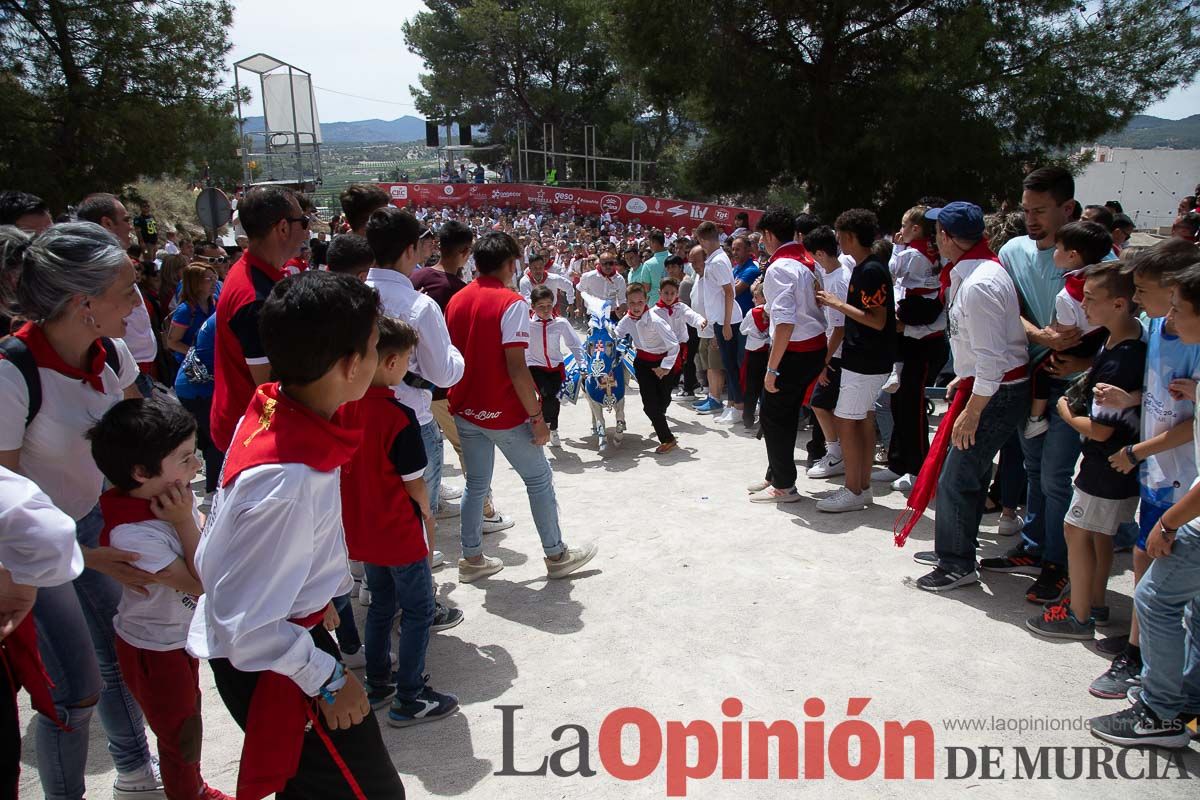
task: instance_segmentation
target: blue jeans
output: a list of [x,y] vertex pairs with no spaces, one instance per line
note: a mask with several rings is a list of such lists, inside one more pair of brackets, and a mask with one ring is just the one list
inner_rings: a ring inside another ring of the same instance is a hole
[[512,429],[496,430],[482,428],[456,415],[455,422],[459,434],[466,480],[461,509],[461,540],[464,559],[482,554],[482,532],[483,506],[491,484],[497,447],[525,483],[531,511],[546,557],[555,557],[567,549],[562,540],[552,470],[542,448],[532,443],[532,426],[527,422]]
[[1164,558],[1155,559],[1135,590],[1135,604],[1140,631],[1140,645],[1143,662],[1142,681],[1142,698],[1162,720],[1172,720],[1182,712],[1200,712],[1200,528],[1193,522],[1179,529],[1171,554]]
[[357,652],[362,645],[354,616],[350,593],[333,598],[332,602],[339,617],[339,623],[335,632],[340,651],[347,654]]
[[[366,675],[368,684],[376,687],[394,684],[399,698],[406,700],[414,699],[423,687],[426,651],[434,618],[435,603],[431,572],[426,558],[407,565],[389,567],[363,564],[373,597],[365,619]],[[393,620],[398,610],[403,612],[400,623],[397,668],[390,674],[390,643]]]
[[[78,800],[84,796],[90,720],[94,709],[98,709],[113,762],[120,772],[134,772],[150,762],[142,712],[122,681],[115,650],[113,620],[122,591],[120,583],[91,569],[86,569],[73,582],[39,590],[33,613],[37,624],[39,650],[54,687],[51,693],[58,713],[71,730],[66,732],[40,714],[36,723],[36,756],[42,788],[47,800]],[[77,522],[77,540],[84,549],[96,547],[103,522],[98,506]],[[99,695],[98,704],[90,704]]]
[[1030,401],[1027,382],[1002,385],[984,408],[976,431],[974,445],[965,451],[951,446],[939,478],[935,510],[935,548],[940,568],[953,572],[970,572],[975,570],[979,525],[983,515],[993,460],[1005,442],[1028,415]]
[[438,510],[440,505],[440,488],[444,462],[443,447],[443,434],[435,419],[428,423],[420,426],[421,434],[427,460],[427,464],[423,477],[428,490],[430,507],[435,514]]
[[725,340],[723,325],[714,323],[714,329],[720,352],[723,370],[726,374],[726,389],[727,397],[730,403],[742,403],[744,398],[740,376],[740,366],[744,357],[745,347],[745,339],[737,324],[732,324],[733,334],[732,339]]
[[1067,381],[1056,379],[1051,381],[1047,415],[1050,429],[1044,434],[1032,439],[1020,437],[1028,483],[1026,509],[1022,534],[1023,544],[1035,557],[1040,556],[1044,562],[1066,568],[1067,550],[1063,530],[1063,523],[1070,505],[1074,472],[1081,452],[1082,442],[1079,433],[1070,427],[1056,412],[1057,402],[1067,388]]

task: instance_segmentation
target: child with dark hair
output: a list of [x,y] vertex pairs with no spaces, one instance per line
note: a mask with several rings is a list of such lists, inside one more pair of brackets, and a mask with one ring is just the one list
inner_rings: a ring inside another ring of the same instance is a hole
[[558,429],[560,406],[558,395],[565,378],[563,349],[569,350],[580,365],[583,360],[583,345],[574,329],[566,319],[555,315],[556,291],[548,286],[536,286],[529,292],[532,309],[530,342],[525,354],[526,362],[537,386],[541,401],[543,414],[550,431],[549,445],[556,448],[561,445]]
[[365,281],[368,272],[375,262],[375,255],[365,237],[352,233],[337,235],[328,248],[326,255],[328,271],[336,273],[348,274]]
[[342,425],[335,414],[343,404],[362,398],[374,378],[377,364],[379,293],[351,276],[309,270],[275,284],[260,313],[262,345],[277,381],[258,386],[233,436],[212,516],[196,555],[196,568],[207,593],[200,599],[187,642],[190,653],[209,660],[219,692],[234,719],[246,732],[236,793],[243,800],[258,800],[275,791],[287,796],[334,798],[404,798],[404,789],[388,755],[361,682],[338,661],[338,649],[328,631],[338,623],[331,601],[351,588],[342,516],[339,473],[362,443],[362,431]]
[[618,337],[631,337],[636,352],[635,369],[644,411],[651,422],[660,443],[655,452],[662,455],[678,447],[677,441],[666,420],[666,409],[670,406],[671,394],[679,374],[674,368],[680,354],[679,339],[669,323],[658,315],[651,313],[646,292],[641,283],[633,283],[627,291],[628,313],[617,325]]
[[88,433],[94,460],[113,487],[99,497],[104,523],[99,543],[136,554],[135,568],[154,574],[154,582],[139,590],[124,585],[115,618],[115,648],[124,681],[141,708],[157,740],[164,791],[169,798],[228,798],[225,794],[206,785],[200,773],[202,730],[198,662],[185,648],[197,596],[203,592],[194,563],[202,522],[188,484],[200,469],[196,453],[196,420],[179,404],[163,400],[126,399],[114,405]]
[[[1077,345],[1064,351],[1063,355],[1094,357],[1106,334],[1099,326],[1089,322],[1082,306],[1086,267],[1112,257],[1112,235],[1098,222],[1080,221],[1066,224],[1055,235],[1054,265],[1065,272],[1066,285],[1056,296],[1053,329],[1062,332],[1077,328],[1082,339]],[[1050,426],[1046,413],[1049,394],[1049,376],[1042,370],[1036,370],[1033,379],[1033,400],[1024,432],[1025,438],[1034,438],[1046,432]]]
[[[343,406],[336,420],[348,428],[362,428],[364,441],[342,471],[341,492],[347,546],[352,559],[363,562],[372,597],[365,624],[368,699],[373,709],[391,705],[387,723],[398,728],[444,718],[457,708],[457,698],[434,691],[426,684],[425,655],[435,616],[435,605],[430,542],[435,524],[423,475],[427,462],[415,413],[397,400],[391,388],[402,380],[419,336],[405,321],[385,316],[379,320],[378,364],[370,387],[362,399]],[[391,667],[389,649],[393,620],[400,611],[398,660],[394,671]],[[447,609],[453,618],[444,628],[459,623],[463,615],[459,609]]]

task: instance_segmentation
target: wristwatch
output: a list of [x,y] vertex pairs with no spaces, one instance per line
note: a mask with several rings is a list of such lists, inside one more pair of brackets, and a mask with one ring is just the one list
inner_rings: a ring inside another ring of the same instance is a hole
[[769,367],[766,368],[766,372],[777,377],[781,376],[781,372],[777,369]]
[[1141,460],[1136,455],[1134,451],[1134,445],[1130,444],[1124,448],[1124,453],[1133,465],[1138,465]]

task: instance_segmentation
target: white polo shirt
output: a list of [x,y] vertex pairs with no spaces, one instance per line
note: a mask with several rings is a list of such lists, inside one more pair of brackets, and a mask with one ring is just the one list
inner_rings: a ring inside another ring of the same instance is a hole
[[[722,249],[718,248],[708,255],[705,262],[705,271],[703,285],[705,314],[714,326],[725,324],[725,300],[724,287],[729,285],[731,292],[735,282],[731,261]],[[731,325],[738,325],[744,317],[741,308],[735,299],[731,299],[732,311],[729,321]]]

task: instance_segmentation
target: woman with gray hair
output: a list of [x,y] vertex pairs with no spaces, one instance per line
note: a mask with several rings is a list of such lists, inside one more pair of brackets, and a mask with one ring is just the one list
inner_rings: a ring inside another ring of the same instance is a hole
[[98,706],[118,775],[115,798],[139,797],[160,786],[150,759],[141,711],[122,682],[114,647],[113,620],[124,583],[140,587],[153,582],[154,576],[131,565],[137,555],[98,545],[104,523],[97,504],[104,482],[84,434],[106,411],[124,397],[136,397],[137,365],[122,340],[126,318],[137,301],[134,267],[115,237],[93,222],[54,225],[38,237],[21,241],[24,234],[7,230],[0,233],[7,260],[20,259],[20,275],[16,285],[17,312],[28,321],[0,345],[0,406],[6,410],[0,421],[0,465],[35,481],[52,502],[75,521],[77,542],[83,550],[86,569],[73,582],[39,591],[33,612],[37,625],[39,650],[53,685],[52,696],[59,719],[36,718],[36,750],[39,775],[46,798],[83,798],[91,712]]

